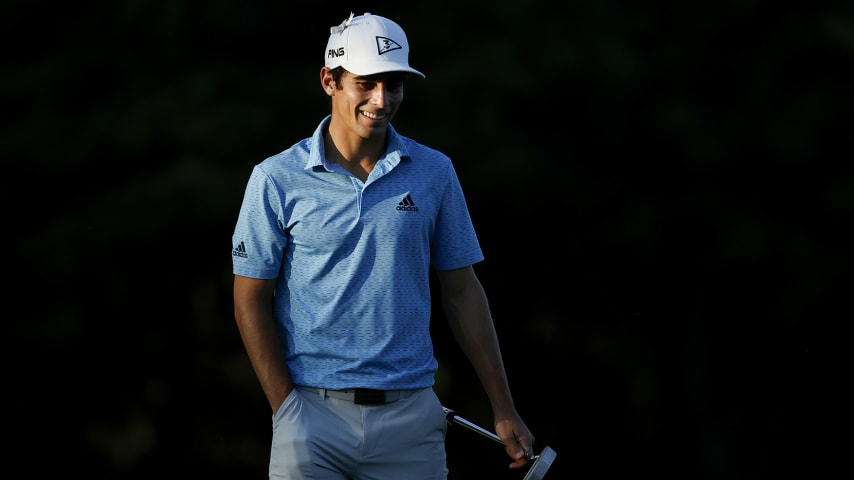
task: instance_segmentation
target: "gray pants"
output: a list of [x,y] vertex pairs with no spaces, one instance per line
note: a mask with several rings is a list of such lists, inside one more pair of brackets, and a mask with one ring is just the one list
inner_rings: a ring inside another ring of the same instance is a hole
[[445,439],[447,424],[441,403],[431,388],[414,390],[398,400],[382,405],[357,405],[350,401],[321,395],[315,392],[297,388],[286,399],[273,417],[273,432],[269,472],[269,479],[303,480],[446,480],[448,473],[446,464]]

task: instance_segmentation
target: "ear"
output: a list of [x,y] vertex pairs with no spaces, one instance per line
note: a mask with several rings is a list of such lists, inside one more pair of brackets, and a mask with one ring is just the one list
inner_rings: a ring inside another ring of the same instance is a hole
[[322,88],[326,92],[328,96],[332,96],[334,92],[335,88],[335,84],[330,68],[323,66],[320,71],[320,80]]

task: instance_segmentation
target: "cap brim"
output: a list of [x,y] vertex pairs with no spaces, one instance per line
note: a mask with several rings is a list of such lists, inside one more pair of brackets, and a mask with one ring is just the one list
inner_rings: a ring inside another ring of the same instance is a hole
[[350,72],[357,75],[372,75],[381,73],[398,72],[404,72],[416,75],[422,78],[426,78],[426,76],[421,72],[405,65],[395,64],[383,65],[382,68],[377,68],[377,65],[363,66],[350,64],[343,67]]

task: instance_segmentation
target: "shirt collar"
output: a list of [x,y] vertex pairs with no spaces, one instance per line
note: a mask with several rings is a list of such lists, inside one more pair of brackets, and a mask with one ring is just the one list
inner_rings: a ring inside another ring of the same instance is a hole
[[[383,170],[390,169],[399,164],[402,159],[409,158],[409,154],[405,144],[402,138],[390,124],[387,131],[388,145],[386,152],[379,159],[375,168],[379,167]],[[324,164],[324,149],[323,132],[328,126],[331,119],[331,115],[327,115],[319,124],[312,135],[309,144],[309,157],[305,166],[305,170],[315,170],[322,169],[330,172],[330,168]]]

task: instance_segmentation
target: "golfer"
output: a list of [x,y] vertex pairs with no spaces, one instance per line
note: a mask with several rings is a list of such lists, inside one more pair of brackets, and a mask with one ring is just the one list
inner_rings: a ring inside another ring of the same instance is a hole
[[494,417],[494,430],[504,443],[513,469],[528,465],[535,439],[514,406],[485,292],[471,265],[484,260],[452,161],[446,155],[399,134],[390,124],[401,104],[407,82],[424,74],[409,66],[409,45],[402,27],[385,17],[364,13],[331,28],[319,83],[331,102],[331,114],[320,120],[311,136],[257,164],[251,171],[233,234],[233,290],[236,321],[246,352],[273,413],[269,475],[270,479],[373,480],[435,480],[448,478],[445,445],[447,424],[440,400],[432,389],[437,364],[430,335],[431,301],[429,273],[435,271],[443,309],[458,344],[467,355],[488,397]]

